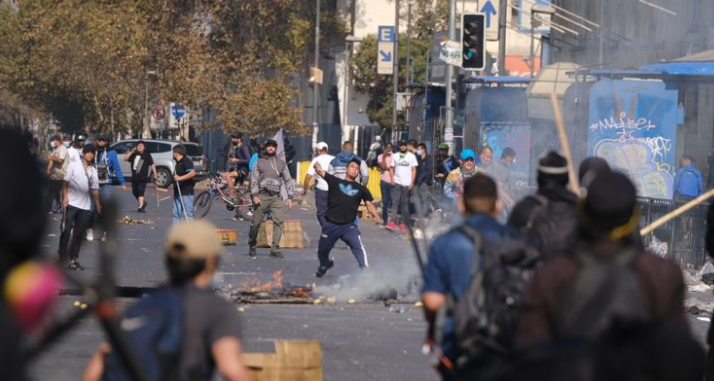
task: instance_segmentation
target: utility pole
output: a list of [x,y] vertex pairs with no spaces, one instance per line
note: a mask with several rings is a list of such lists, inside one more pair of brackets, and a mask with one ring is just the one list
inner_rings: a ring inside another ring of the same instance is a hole
[[506,40],[508,1],[509,0],[500,0],[498,13],[499,19],[499,32],[498,30],[499,38],[498,65],[498,76],[506,76],[505,64],[506,58]]
[[412,68],[411,55],[411,36],[412,28],[411,24],[412,8],[412,4],[410,3],[408,4],[407,25],[408,30],[407,33],[407,74],[405,80],[405,87],[408,87],[412,83],[411,72]]
[[600,18],[599,43],[599,49],[598,64],[601,69],[603,67],[604,43],[604,33],[605,31],[604,22],[605,0],[600,0],[600,10],[599,14]]
[[[450,153],[454,151],[453,129],[454,111],[452,107],[452,83],[454,71],[454,67],[451,65],[446,65],[446,115],[444,129],[444,142],[449,145]],[[456,0],[450,0],[449,11],[449,41],[456,41],[456,29],[455,25],[456,11]]]
[[312,112],[313,130],[313,147],[317,142],[317,136],[319,132],[318,111],[318,103],[319,85],[317,75],[317,70],[319,69],[320,33],[320,4],[321,0],[316,0],[316,15],[315,38],[314,65],[313,76],[314,76],[313,89],[313,108]]
[[396,10],[395,17],[395,44],[393,60],[393,103],[392,126],[393,141],[397,130],[397,113],[399,72],[399,30],[400,0],[396,0],[395,3]]

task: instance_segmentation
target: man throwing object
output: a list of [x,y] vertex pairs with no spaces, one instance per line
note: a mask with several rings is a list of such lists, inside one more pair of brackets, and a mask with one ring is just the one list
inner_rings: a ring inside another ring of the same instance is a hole
[[327,271],[334,266],[334,262],[329,259],[329,254],[339,238],[349,246],[361,269],[368,267],[367,255],[361,240],[359,229],[355,223],[359,206],[363,200],[369,212],[373,217],[377,226],[383,222],[372,202],[373,198],[368,189],[356,181],[360,170],[361,160],[356,157],[347,163],[344,181],[326,172],[321,166],[319,162],[315,164],[315,172],[328,183],[328,206],[318,247],[318,257],[320,264],[315,275],[319,278],[324,276]]

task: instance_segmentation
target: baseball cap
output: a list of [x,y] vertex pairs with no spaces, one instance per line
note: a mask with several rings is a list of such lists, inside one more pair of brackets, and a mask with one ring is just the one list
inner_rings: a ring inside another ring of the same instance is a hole
[[94,140],[99,141],[107,141],[107,140],[106,136],[102,135],[100,135]]
[[584,200],[580,203],[581,212],[579,216],[584,225],[601,233],[609,233],[615,239],[631,234],[638,225],[636,190],[629,178],[623,174],[616,172],[598,174],[587,187],[587,193]]
[[269,139],[265,142],[265,146],[267,146],[272,145],[276,147],[278,146],[277,142],[273,139]]
[[61,141],[61,137],[58,135],[53,135],[50,140],[51,141]]
[[179,223],[173,226],[168,232],[164,247],[166,255],[177,260],[199,260],[206,259],[210,257],[219,256],[223,253],[223,248],[218,235],[216,231],[217,227],[211,223],[204,220],[193,220]]
[[441,150],[447,150],[448,152],[449,148],[448,144],[444,143],[440,143],[442,144],[439,144],[438,148]]
[[234,132],[230,134],[230,137],[233,138],[243,138],[243,134],[238,132]]
[[469,149],[464,149],[461,153],[460,158],[461,160],[465,160],[470,159],[475,160],[476,156],[473,150]]
[[82,134],[81,134],[77,136],[76,141],[82,141],[86,140],[86,136]]
[[318,144],[317,142],[316,148],[321,151],[324,150],[328,149],[328,147],[327,143],[323,142],[319,142]]
[[406,140],[402,140],[399,142],[399,146],[404,146],[408,145],[408,142]]

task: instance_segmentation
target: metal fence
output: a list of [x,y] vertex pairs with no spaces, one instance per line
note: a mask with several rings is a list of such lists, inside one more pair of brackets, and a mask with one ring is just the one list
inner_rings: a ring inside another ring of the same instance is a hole
[[[683,268],[699,269],[709,260],[705,247],[705,237],[709,204],[705,203],[698,206],[686,213],[670,221],[650,234],[643,238],[646,247],[655,239],[667,243],[667,258],[678,264]],[[684,202],[662,199],[640,197],[638,201],[641,207],[640,228],[645,227],[659,218],[681,206]]]

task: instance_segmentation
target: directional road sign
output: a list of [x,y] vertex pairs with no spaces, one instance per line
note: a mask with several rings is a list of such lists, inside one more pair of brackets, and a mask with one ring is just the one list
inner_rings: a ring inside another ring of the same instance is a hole
[[[480,10],[480,12],[484,14],[486,18],[486,39],[490,41],[497,41],[499,38],[498,29],[499,31],[499,24],[497,7],[493,4],[495,0],[487,0],[484,4]],[[503,1],[508,1],[506,0],[500,0]]]
[[377,66],[377,74],[389,75],[393,74],[394,56],[395,43],[396,39],[394,26],[379,26],[378,31],[378,43]]
[[185,106],[177,104],[175,104],[171,106],[171,112],[174,117],[178,119],[182,118],[185,114],[186,110]]

